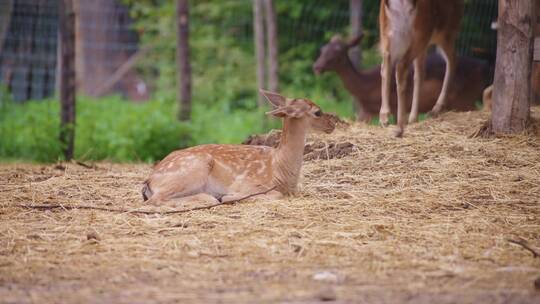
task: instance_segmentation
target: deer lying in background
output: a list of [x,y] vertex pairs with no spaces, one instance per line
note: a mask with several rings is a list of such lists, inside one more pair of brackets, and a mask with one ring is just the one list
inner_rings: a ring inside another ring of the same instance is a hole
[[446,71],[440,95],[431,111],[431,115],[436,115],[440,113],[446,104],[447,95],[455,64],[455,53],[454,44],[458,34],[460,21],[463,13],[463,0],[381,0],[379,17],[381,46],[383,60],[381,69],[382,81],[382,105],[380,111],[380,121],[382,125],[387,125],[390,112],[390,95],[392,66],[396,64],[396,79],[398,99],[397,128],[394,134],[397,138],[403,135],[405,124],[405,105],[409,66],[414,62],[414,82],[412,108],[409,117],[409,123],[417,120],[421,84],[423,77],[424,63],[427,49],[430,44],[436,44],[442,52],[446,62]]
[[[328,71],[335,71],[341,79],[345,87],[355,98],[364,110],[363,115],[359,120],[368,122],[379,113],[381,106],[381,80],[380,65],[366,71],[356,69],[349,58],[348,50],[358,44],[362,38],[362,34],[346,42],[336,34],[329,42],[321,48],[320,55],[313,65],[314,72],[318,74]],[[479,60],[460,56],[457,61],[455,72],[456,76],[454,81],[449,85],[448,92],[447,109],[461,111],[475,110],[475,101],[482,99],[482,91],[486,87],[489,68],[487,64]],[[425,68],[425,77],[419,91],[418,112],[427,113],[435,105],[442,87],[445,73],[445,62],[439,55],[434,53],[427,56]],[[390,106],[391,113],[395,116],[397,107],[397,98],[395,81],[391,85]],[[405,103],[407,111],[410,111],[413,87],[409,82],[406,88],[406,99]]]
[[334,119],[322,112],[319,106],[306,99],[293,99],[284,97],[278,94],[260,90],[274,109],[266,114],[283,118],[283,129],[280,145],[276,148],[261,146],[233,145],[219,145],[215,144],[203,145],[172,152],[155,166],[149,178],[145,181],[142,191],[144,200],[156,205],[163,204],[174,206],[194,200],[214,204],[220,202],[234,201],[257,193],[268,192],[261,196],[274,198],[295,193],[300,175],[303,158],[306,134],[310,128],[328,133],[332,132],[335,127]]
[[[531,101],[531,105],[536,104],[540,104],[540,63],[534,61],[533,63],[531,74],[531,86],[532,90]],[[493,84],[492,84],[483,91],[483,97],[482,102],[483,100],[484,107],[487,111],[491,111],[493,106]]]

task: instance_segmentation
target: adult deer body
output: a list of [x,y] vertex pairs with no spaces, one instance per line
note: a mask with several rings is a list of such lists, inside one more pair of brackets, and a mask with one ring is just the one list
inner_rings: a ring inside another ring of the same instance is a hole
[[[320,56],[313,65],[314,72],[318,74],[328,71],[335,71],[341,79],[345,87],[355,98],[363,109],[363,116],[357,119],[368,122],[379,113],[381,106],[381,69],[380,65],[368,70],[356,69],[349,58],[348,50],[360,42],[362,38],[361,35],[346,41],[336,35],[325,45],[321,47]],[[489,73],[489,66],[482,61],[466,57],[458,57],[455,72],[456,76],[454,81],[449,85],[447,106],[449,110],[463,111],[474,110],[476,101],[481,99],[483,90],[487,85]],[[445,71],[445,62],[438,54],[434,53],[427,56],[425,67],[425,78],[420,89],[418,108],[419,113],[429,112],[435,104],[442,88]],[[395,81],[391,83],[390,108],[392,114],[397,114],[397,98]],[[406,105],[408,112],[411,108],[411,104],[413,88],[409,82],[406,89]]]
[[334,121],[315,104],[307,99],[293,99],[284,97],[278,94],[260,90],[274,108],[268,114],[283,118],[283,134],[278,149],[262,146],[234,145],[202,145],[173,152],[156,165],[149,178],[145,181],[142,192],[143,198],[153,204],[177,205],[195,200],[212,203],[232,201],[257,193],[268,192],[263,195],[270,198],[295,193],[302,164],[306,133],[311,128],[328,133],[333,132],[335,125]]
[[408,68],[414,61],[414,83],[412,107],[409,117],[409,122],[416,121],[418,113],[418,107],[421,83],[423,76],[424,62],[427,48],[431,44],[436,44],[442,52],[446,61],[446,71],[441,92],[436,103],[432,109],[431,114],[436,115],[444,108],[449,86],[453,73],[455,58],[454,44],[458,34],[460,21],[463,13],[463,0],[381,0],[379,17],[380,27],[381,48],[383,60],[381,69],[382,83],[381,87],[382,93],[382,105],[380,111],[380,120],[382,125],[387,125],[390,112],[390,91],[392,66],[396,63],[396,79],[398,99],[397,123],[396,136],[402,136],[405,125],[405,114],[406,84],[408,80]]

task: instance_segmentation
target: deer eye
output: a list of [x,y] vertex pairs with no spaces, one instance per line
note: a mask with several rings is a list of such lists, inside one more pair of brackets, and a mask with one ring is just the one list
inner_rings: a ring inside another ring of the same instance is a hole
[[317,117],[323,116],[322,115],[322,111],[320,110],[317,111],[313,114]]

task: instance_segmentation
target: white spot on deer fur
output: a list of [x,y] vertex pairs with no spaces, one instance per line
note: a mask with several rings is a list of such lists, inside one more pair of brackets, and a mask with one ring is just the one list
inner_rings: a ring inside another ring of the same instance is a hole
[[401,59],[409,47],[412,39],[412,26],[416,13],[410,0],[389,0],[389,7],[386,5],[386,10],[389,21],[389,30],[388,34],[390,45],[390,49],[391,59],[393,63],[398,60]]
[[257,170],[257,174],[259,175],[264,173],[266,169],[266,168],[264,165],[262,166]]
[[238,181],[242,181],[244,180],[246,176],[246,172],[243,172],[243,173],[239,175],[235,178],[235,182]]

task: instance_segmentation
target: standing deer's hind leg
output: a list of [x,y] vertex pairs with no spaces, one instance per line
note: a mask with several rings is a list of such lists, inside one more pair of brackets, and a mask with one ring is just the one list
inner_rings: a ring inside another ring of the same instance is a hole
[[453,76],[455,64],[455,52],[453,40],[451,41],[453,42],[447,41],[440,46],[441,52],[446,62],[446,69],[442,88],[439,96],[436,103],[430,113],[430,116],[435,117],[443,110],[446,105],[449,86],[451,80]]
[[390,104],[391,84],[391,80],[392,64],[390,52],[386,49],[383,53],[383,59],[381,67],[381,76],[382,84],[381,88],[382,92],[382,102],[380,110],[379,120],[380,124],[384,127],[388,126],[390,111]]
[[414,61],[414,84],[412,101],[411,110],[408,121],[410,123],[416,122],[418,118],[418,113],[420,94],[420,89],[422,81],[423,80],[425,71],[424,72],[425,58],[425,52],[422,52]]
[[404,57],[397,63],[396,68],[396,80],[398,99],[397,124],[397,126],[394,132],[394,137],[402,137],[404,130],[405,126],[406,106],[406,90],[408,78],[408,68],[411,62],[408,58]]

